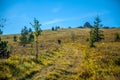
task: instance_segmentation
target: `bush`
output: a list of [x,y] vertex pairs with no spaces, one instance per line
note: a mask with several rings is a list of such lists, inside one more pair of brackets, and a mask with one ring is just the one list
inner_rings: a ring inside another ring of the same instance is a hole
[[0,58],[9,58],[10,54],[11,53],[7,50],[8,46],[8,42],[6,41],[0,41]]
[[30,43],[34,41],[34,37],[33,33],[30,33],[28,36],[28,43]]
[[114,34],[115,38],[114,36],[114,41],[120,41],[120,37],[118,33],[116,33]]
[[81,78],[85,79],[85,80],[91,77],[92,77],[92,73],[89,71],[84,71],[84,73],[83,71],[81,75],[78,76]]
[[20,43],[19,41],[20,45],[23,45],[24,48],[27,43],[27,39],[26,35],[21,35],[19,39],[20,39]]
[[115,64],[119,66],[120,66],[120,58],[118,58],[115,60]]
[[17,40],[17,36],[14,35],[13,40],[15,43]]

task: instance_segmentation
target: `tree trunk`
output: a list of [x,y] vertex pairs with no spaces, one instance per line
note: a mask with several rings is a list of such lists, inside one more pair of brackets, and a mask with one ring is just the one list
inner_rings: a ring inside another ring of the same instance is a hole
[[36,59],[38,59],[38,38],[37,36],[36,43]]

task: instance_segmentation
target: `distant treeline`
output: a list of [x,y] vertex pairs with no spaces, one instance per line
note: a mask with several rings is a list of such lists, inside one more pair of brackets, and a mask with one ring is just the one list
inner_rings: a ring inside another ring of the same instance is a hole
[[[82,25],[84,26],[79,26],[77,27],[73,26],[75,27],[70,26],[66,27],[70,29],[71,28],[91,28],[95,27],[88,22],[86,22]],[[120,28],[120,25],[119,27],[115,27],[107,26],[100,25],[99,29],[100,28],[107,29]],[[52,30],[51,28],[52,31],[57,31],[59,29],[64,29],[60,26],[52,26]]]
[[[76,28],[93,28],[95,26],[92,26],[89,22],[85,22],[83,26],[79,26]],[[107,29],[112,28],[120,28],[120,26],[118,27],[105,26],[101,25],[102,26],[98,28],[102,28]]]

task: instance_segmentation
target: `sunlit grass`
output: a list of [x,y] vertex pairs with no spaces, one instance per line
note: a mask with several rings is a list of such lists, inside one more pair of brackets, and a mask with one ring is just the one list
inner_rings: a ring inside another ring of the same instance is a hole
[[[120,29],[103,29],[105,37],[105,40],[100,41],[102,42],[95,43],[96,48],[89,48],[88,46],[89,42],[85,39],[89,38],[89,33],[90,29],[62,29],[64,30],[52,31],[43,31],[41,36],[39,38],[39,57],[37,61],[35,58],[35,46],[33,41],[33,47],[31,47],[31,44],[27,44],[27,46],[25,47],[20,46],[18,43],[13,41],[13,35],[7,36],[2,36],[2,39],[8,41],[9,43],[9,49],[12,49],[12,53],[9,59],[1,59],[0,62],[0,79],[15,80],[27,80],[25,79],[32,80],[52,80],[56,79],[57,80],[119,80],[120,78],[120,42],[114,42],[114,33],[118,32],[119,33],[120,33]],[[71,39],[71,31],[75,33],[75,41],[74,43]],[[62,40],[62,44],[60,46],[57,42],[58,38]]]

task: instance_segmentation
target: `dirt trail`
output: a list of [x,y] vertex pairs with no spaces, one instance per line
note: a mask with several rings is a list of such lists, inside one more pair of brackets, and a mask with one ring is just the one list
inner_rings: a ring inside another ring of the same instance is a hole
[[45,80],[46,76],[51,72],[56,72],[58,70],[66,70],[70,72],[75,72],[75,70],[78,66],[79,68],[80,62],[82,60],[80,60],[82,56],[81,55],[81,51],[80,50],[75,48],[74,46],[70,45],[64,45],[62,48],[64,49],[62,55],[58,56],[53,60],[52,65],[46,66],[42,68],[39,72],[32,77],[32,80]]

